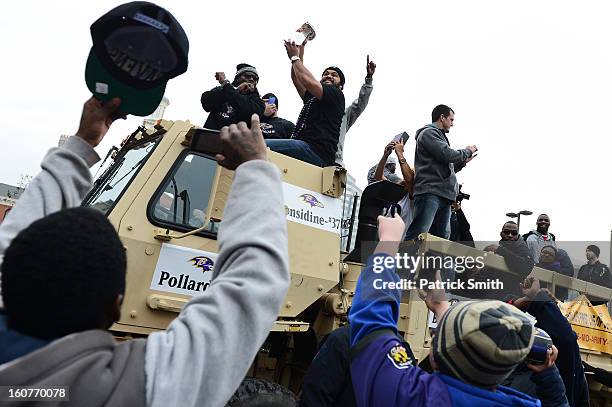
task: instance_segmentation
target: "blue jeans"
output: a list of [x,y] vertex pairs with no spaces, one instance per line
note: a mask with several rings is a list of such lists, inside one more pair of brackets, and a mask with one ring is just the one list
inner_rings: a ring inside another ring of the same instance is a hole
[[321,167],[325,167],[326,165],[324,161],[313,151],[309,144],[302,140],[290,139],[265,139],[266,144],[271,150],[287,156],[289,156],[308,163]]
[[434,235],[449,240],[450,232],[451,200],[439,197],[433,194],[427,193],[414,196],[414,214],[413,219],[405,235],[405,240],[410,240],[416,238],[419,234],[428,232]]

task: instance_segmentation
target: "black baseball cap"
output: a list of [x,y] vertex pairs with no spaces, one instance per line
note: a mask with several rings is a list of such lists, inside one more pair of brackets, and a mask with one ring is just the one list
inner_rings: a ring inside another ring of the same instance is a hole
[[343,72],[339,67],[335,66],[328,66],[323,72],[323,73],[328,70],[332,70],[337,72],[337,73],[340,78],[340,85],[342,85],[342,87],[345,83],[345,76]]
[[113,9],[94,22],[90,28],[93,42],[93,46],[89,54],[85,73],[86,85],[98,100],[106,101],[114,97],[122,98],[121,112],[142,116],[150,115],[159,105],[163,97],[167,81],[187,71],[189,43],[187,36],[179,23],[170,12],[150,2],[137,1],[121,5]]

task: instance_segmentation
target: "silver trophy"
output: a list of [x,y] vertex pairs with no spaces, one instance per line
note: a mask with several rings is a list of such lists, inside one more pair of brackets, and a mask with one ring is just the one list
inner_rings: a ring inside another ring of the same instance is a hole
[[315,30],[309,22],[305,22],[305,23],[301,25],[291,37],[294,42],[299,45],[303,44],[314,39],[316,35]]

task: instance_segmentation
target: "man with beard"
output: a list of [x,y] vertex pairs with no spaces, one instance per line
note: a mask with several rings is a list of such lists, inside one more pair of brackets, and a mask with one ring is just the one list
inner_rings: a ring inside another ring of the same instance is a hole
[[533,269],[534,261],[525,242],[518,232],[518,226],[514,221],[509,221],[504,224],[500,233],[500,239],[499,244],[493,244],[483,248],[487,252],[493,252],[503,257],[508,268],[514,275],[505,273],[502,275],[497,274],[486,276],[490,278],[499,278],[503,283],[504,288],[502,292],[490,292],[489,294],[494,294],[494,298],[504,299],[506,295],[511,294],[520,295],[519,285]]
[[548,232],[550,224],[550,217],[546,214],[540,214],[536,220],[537,229],[531,231],[523,236],[524,239],[531,253],[532,259],[539,259],[542,249],[546,246],[552,246],[556,249],[557,247],[554,234]]
[[264,139],[289,139],[291,136],[295,127],[293,123],[285,119],[278,117],[278,99],[276,95],[272,93],[267,93],[262,98],[265,104],[265,110],[261,122],[261,128]]
[[294,41],[285,41],[285,48],[292,65],[291,70],[291,75],[294,85],[304,104],[291,139],[287,140],[267,140],[267,144],[270,149],[277,152],[309,163],[321,167],[334,166],[339,139],[340,128],[345,107],[345,100],[342,91],[345,81],[345,77],[342,71],[337,67],[331,66],[324,70],[320,82],[315,78],[302,62],[304,46],[298,46]]
[[201,97],[201,103],[203,108],[209,115],[204,125],[205,128],[219,130],[224,126],[228,126],[243,121],[250,124],[252,114],[256,114],[260,117],[263,117],[265,106],[259,95],[257,88],[259,78],[256,68],[248,64],[242,63],[236,66],[237,71],[232,83],[226,77],[224,72],[215,72],[215,78],[220,85],[208,91],[204,92]]

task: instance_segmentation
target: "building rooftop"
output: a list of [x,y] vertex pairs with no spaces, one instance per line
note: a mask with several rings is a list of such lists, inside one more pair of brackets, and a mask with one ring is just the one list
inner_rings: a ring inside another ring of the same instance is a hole
[[11,185],[3,183],[0,183],[0,197],[8,197],[14,199],[20,198],[19,197],[23,191],[22,189],[16,186]]

